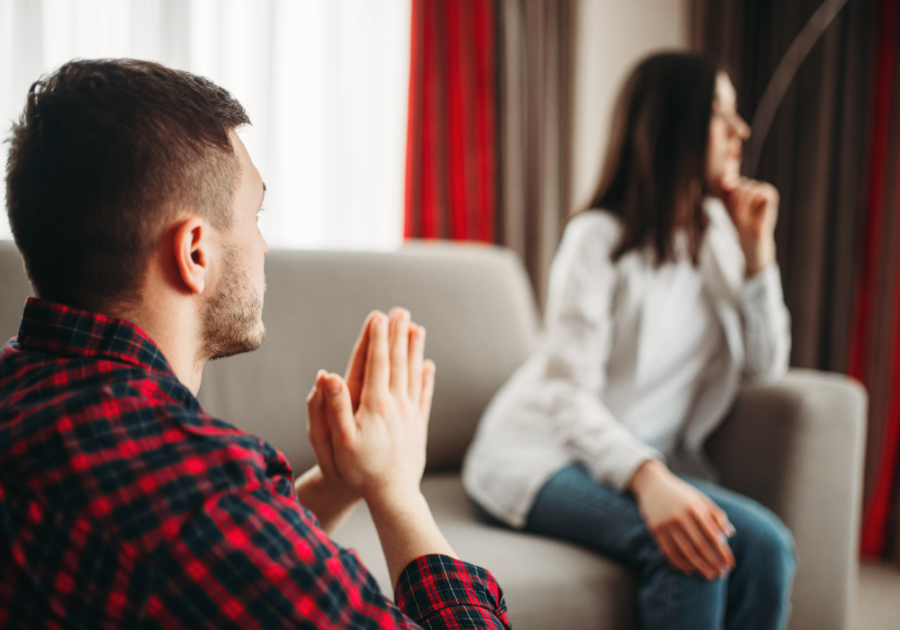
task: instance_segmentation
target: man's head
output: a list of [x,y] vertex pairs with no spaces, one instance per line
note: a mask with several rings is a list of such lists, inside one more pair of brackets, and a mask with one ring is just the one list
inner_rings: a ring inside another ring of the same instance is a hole
[[[234,129],[250,121],[244,109],[227,91],[203,78],[149,62],[133,60],[73,61],[32,85],[22,117],[13,125],[7,173],[7,207],[13,235],[25,261],[28,274],[37,296],[103,313],[136,307],[148,299],[144,293],[151,257],[163,248],[173,257],[173,285],[202,296],[201,351],[208,359],[251,349],[261,342],[262,267],[253,272],[249,258],[261,249],[249,239],[264,242],[253,224],[265,188]],[[205,237],[203,244],[185,253],[191,259],[178,262],[178,234],[189,241]],[[206,275],[200,285],[190,286],[190,265],[199,262],[206,266]],[[186,217],[194,217],[194,233],[177,231]],[[211,246],[218,249],[218,263],[212,268],[208,259]],[[257,204],[249,218],[239,212],[249,204]]]

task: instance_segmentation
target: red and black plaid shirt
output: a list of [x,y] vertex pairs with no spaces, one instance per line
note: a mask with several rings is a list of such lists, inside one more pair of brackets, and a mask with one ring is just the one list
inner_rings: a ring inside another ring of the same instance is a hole
[[486,570],[440,555],[420,557],[406,568],[397,584],[397,606],[386,599],[355,553],[337,546],[320,528],[314,515],[295,501],[289,462],[269,444],[205,413],[146,334],[127,322],[32,298],[26,304],[18,337],[2,347],[0,361],[0,627],[55,628],[418,628],[502,628],[508,625],[502,591]]

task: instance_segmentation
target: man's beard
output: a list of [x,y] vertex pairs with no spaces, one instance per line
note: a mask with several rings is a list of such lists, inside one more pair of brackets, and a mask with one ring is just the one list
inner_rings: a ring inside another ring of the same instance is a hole
[[204,359],[217,359],[255,350],[262,344],[265,336],[265,330],[260,320],[262,305],[261,300],[254,289],[245,268],[239,261],[234,251],[229,249],[226,253],[223,262],[224,274],[215,293],[207,303],[204,314],[203,342],[201,352]]

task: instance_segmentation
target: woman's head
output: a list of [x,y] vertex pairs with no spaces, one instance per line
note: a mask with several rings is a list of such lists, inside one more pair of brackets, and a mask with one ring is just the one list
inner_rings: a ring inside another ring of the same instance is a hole
[[703,196],[716,191],[723,176],[738,170],[741,144],[750,131],[737,114],[733,88],[725,72],[712,59],[685,53],[664,53],[647,58],[636,67],[623,86],[614,111],[611,133],[600,183],[590,207],[601,207],[620,215],[625,226],[622,238],[613,256],[615,260],[634,247],[652,246],[658,263],[674,258],[673,237],[675,229],[682,227],[687,231],[695,259],[707,222],[702,206]]

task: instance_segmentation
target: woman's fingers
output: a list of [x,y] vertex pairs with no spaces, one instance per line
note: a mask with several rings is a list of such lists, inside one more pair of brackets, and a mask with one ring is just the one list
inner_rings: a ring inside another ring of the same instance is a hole
[[408,386],[409,390],[408,395],[413,405],[418,407],[421,402],[421,396],[423,388],[423,361],[425,341],[425,328],[412,323],[409,328],[409,373]]
[[388,344],[389,339],[388,326],[388,318],[382,312],[376,312],[370,320],[367,355],[365,366],[365,371],[360,399],[365,400],[367,396],[373,399],[388,390],[391,371]]
[[715,554],[716,560],[720,566],[726,570],[730,570],[734,568],[735,564],[735,560],[732,552],[727,542],[727,530],[723,529],[713,517],[710,510],[702,507],[699,511],[693,514],[695,520],[707,542]]
[[725,534],[728,538],[735,534],[735,530],[726,513],[708,497],[704,497],[709,508],[710,515]]
[[679,529],[686,538],[693,550],[692,562],[699,562],[698,568],[703,567],[702,572],[709,579],[723,576],[727,571],[727,566],[719,557],[706,535],[689,514],[679,524]]
[[657,533],[654,538],[661,552],[668,561],[677,569],[688,575],[696,573],[697,571],[678,548],[667,531],[664,530]]
[[708,579],[714,579],[719,573],[717,569],[707,561],[695,546],[686,531],[678,524],[673,524],[666,528],[668,534],[674,545],[694,569],[694,570]]
[[410,319],[409,312],[399,307],[391,310],[390,319],[391,326],[390,333],[390,388],[394,395],[408,395],[409,380],[409,333]]

